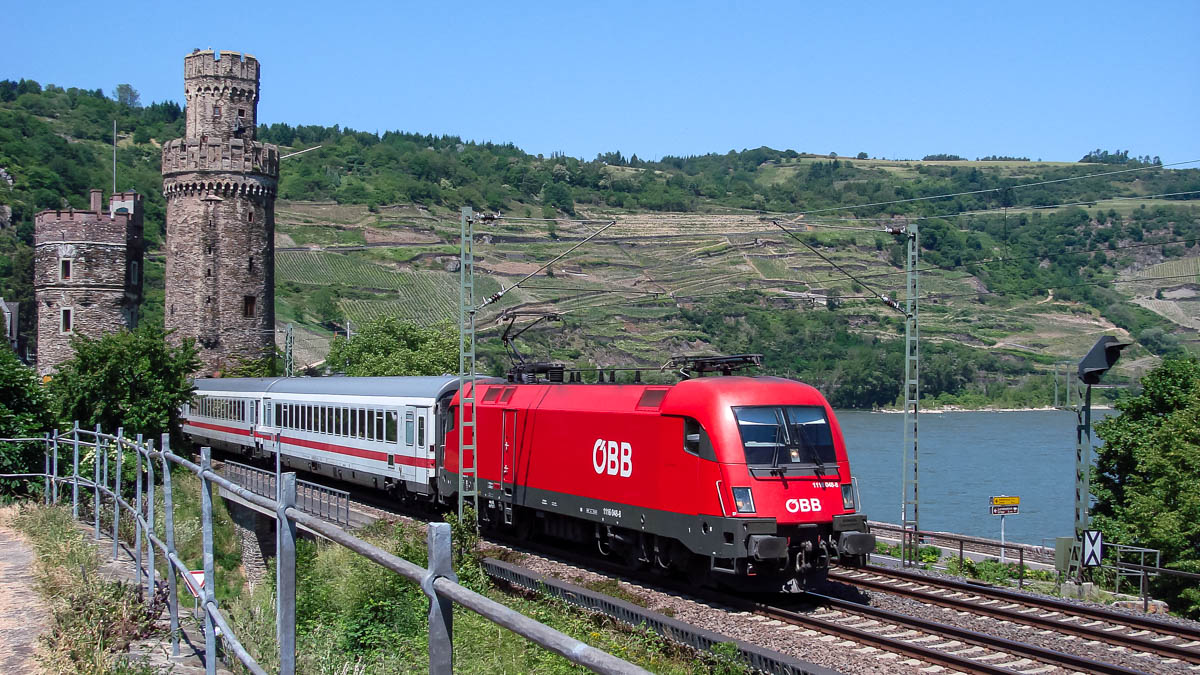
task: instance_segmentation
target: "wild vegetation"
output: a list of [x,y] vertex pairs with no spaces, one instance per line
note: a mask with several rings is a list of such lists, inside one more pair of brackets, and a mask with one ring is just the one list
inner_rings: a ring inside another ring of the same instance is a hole
[[154,670],[131,659],[125,652],[131,642],[155,633],[155,613],[163,608],[161,604],[148,605],[133,586],[100,575],[98,550],[76,526],[68,507],[48,507],[25,505],[18,511],[13,523],[31,543],[37,559],[34,570],[37,589],[50,605],[50,626],[42,636],[38,657],[46,672],[79,673],[90,675],[150,675]]
[[[1096,450],[1096,463],[1092,473],[1091,492],[1097,498],[1092,510],[1093,525],[1104,533],[1105,543],[1128,544],[1161,550],[1165,567],[1200,574],[1200,483],[1195,479],[1200,468],[1200,362],[1194,359],[1169,360],[1143,378],[1141,394],[1116,403],[1121,415],[1107,418],[1096,425],[1097,436],[1105,442]],[[1174,610],[1194,618],[1200,617],[1200,588],[1195,581],[1165,574],[1152,577],[1151,592],[1167,601]]]

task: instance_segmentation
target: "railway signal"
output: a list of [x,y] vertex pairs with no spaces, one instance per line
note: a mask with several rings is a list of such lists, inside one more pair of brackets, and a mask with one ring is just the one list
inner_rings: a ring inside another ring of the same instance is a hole
[[1091,433],[1091,394],[1093,385],[1097,385],[1104,374],[1116,364],[1121,352],[1130,343],[1121,343],[1114,336],[1106,335],[1100,338],[1078,364],[1077,373],[1079,381],[1086,385],[1081,405],[1077,407],[1077,434],[1075,480],[1075,508],[1074,535],[1067,575],[1082,579],[1084,539],[1089,524],[1090,478],[1092,442]]

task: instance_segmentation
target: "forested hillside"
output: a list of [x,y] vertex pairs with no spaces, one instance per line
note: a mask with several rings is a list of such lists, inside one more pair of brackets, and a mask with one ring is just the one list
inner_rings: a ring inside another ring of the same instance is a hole
[[[457,245],[457,210],[462,206],[524,218],[585,216],[620,219],[610,234],[549,273],[540,289],[519,289],[503,306],[555,311],[572,306],[561,331],[526,333],[525,347],[540,357],[604,365],[649,365],[676,350],[762,351],[772,372],[790,372],[821,385],[842,405],[878,405],[894,401],[898,386],[900,318],[873,294],[902,295],[903,246],[883,226],[920,223],[927,310],[926,391],[944,397],[1040,400],[1047,390],[1046,367],[1077,351],[1076,337],[1055,332],[1076,320],[1082,335],[1121,329],[1141,344],[1132,361],[1188,349],[1200,327],[1200,282],[1193,271],[1200,249],[1200,170],[1163,168],[1149,155],[1081,149],[1082,163],[1034,162],[999,154],[973,162],[942,152],[917,161],[848,158],[766,148],[649,161],[614,151],[592,159],[531,155],[513,146],[397,131],[376,134],[339,128],[275,123],[258,127],[258,138],[293,151],[322,146],[283,161],[279,193],[277,284],[280,321],[295,321],[313,341],[325,340],[350,317],[452,318],[454,285],[447,262]],[[111,189],[113,119],[118,124],[117,187],[146,194],[147,235],[155,249],[163,237],[160,144],[183,134],[183,110],[174,101],[141,106],[134,88],[122,85],[111,99],[99,90],[56,87],[23,80],[0,82],[0,166],[14,182],[0,181],[0,203],[12,209],[11,223],[0,223],[0,296],[25,303],[23,334],[32,339],[31,242],[33,214],[42,208],[84,207],[88,187]],[[508,221],[486,235],[481,285],[500,288],[554,256],[588,230],[571,225]],[[161,318],[161,270],[150,251],[148,320]],[[835,269],[769,223],[775,217],[842,268]],[[612,289],[640,288],[654,297],[622,304]],[[360,251],[339,250],[345,244],[372,246]]]

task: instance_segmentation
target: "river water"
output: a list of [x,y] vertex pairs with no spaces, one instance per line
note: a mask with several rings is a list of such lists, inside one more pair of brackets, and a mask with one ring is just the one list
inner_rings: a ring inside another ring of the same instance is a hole
[[[1005,531],[1007,540],[1053,546],[1052,537],[1072,535],[1073,526],[1076,417],[1074,412],[1054,411],[922,413],[919,418],[920,525],[923,530],[939,530],[992,538],[1000,537],[1000,517],[988,514],[988,497],[995,495],[1015,495],[1021,497],[1020,514],[1005,517]],[[899,524],[901,517],[901,474],[903,414],[842,411],[837,413],[849,454],[853,473],[859,482],[863,511],[872,519]],[[1102,419],[1109,411],[1093,411],[1093,423]]]

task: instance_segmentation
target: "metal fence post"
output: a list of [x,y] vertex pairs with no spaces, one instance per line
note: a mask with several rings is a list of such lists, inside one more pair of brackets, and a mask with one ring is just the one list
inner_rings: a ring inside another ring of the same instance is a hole
[[78,519],[79,511],[78,497],[79,489],[79,428],[78,421],[74,421],[72,433],[73,455],[72,478],[72,509],[73,519]]
[[153,439],[149,439],[146,444],[147,496],[147,533],[146,541],[147,557],[147,572],[148,576],[147,591],[148,602],[153,598],[155,591],[155,559],[154,546],[151,536],[155,535],[155,508],[154,467],[151,455],[154,448]]
[[58,444],[58,438],[59,436],[58,429],[55,429],[52,437],[52,470],[53,476],[51,488],[52,488],[52,503],[58,505],[58,475],[59,477],[58,460],[59,451]]
[[296,524],[287,517],[286,509],[295,505],[296,497],[296,475],[293,471],[282,475],[276,512],[277,552],[277,638],[279,650],[280,675],[293,675],[295,671],[296,571]]
[[[164,490],[164,514],[166,543],[169,553],[178,556],[175,547],[173,512],[173,501],[170,466],[166,455],[170,449],[168,433],[162,433],[162,461]],[[167,561],[167,576],[169,587],[169,608],[172,649],[172,656],[180,656],[180,643],[176,570],[174,570],[169,555]]]
[[447,598],[439,598],[433,585],[438,576],[455,579],[452,563],[452,546],[450,525],[446,523],[432,523],[428,525],[427,539],[429,570],[422,584],[423,591],[430,597],[429,622],[429,655],[431,675],[449,674],[453,672],[453,601]]
[[134,544],[135,548],[135,566],[136,582],[139,588],[142,586],[143,572],[142,522],[143,516],[143,468],[142,445],[142,434],[138,433],[136,437],[134,448],[136,460],[135,479],[135,511],[133,515],[135,530]]
[[116,459],[114,482],[113,503],[113,559],[116,560],[119,553],[119,538],[120,490],[122,466],[123,462],[123,448],[122,444],[123,432],[123,428],[119,428],[117,434],[117,439],[115,443]]
[[93,438],[93,495],[94,529],[94,539],[98,541],[100,538],[100,509],[101,503],[100,480],[100,451],[101,443],[99,435],[100,431],[100,427],[98,423],[95,428],[96,435]]
[[1024,548],[1018,548],[1019,552],[1019,570],[1018,585],[1019,589],[1023,589],[1023,583],[1025,575]]
[[50,446],[49,433],[44,433],[44,491],[43,500],[47,506],[50,502],[51,491],[50,458]]
[[203,569],[204,573],[203,596],[205,640],[205,661],[206,675],[216,675],[217,648],[215,626],[210,610],[210,605],[215,605],[215,596],[213,587],[215,583],[213,539],[213,508],[211,484],[207,474],[211,472],[211,447],[201,447],[201,469],[200,473],[202,508]]

